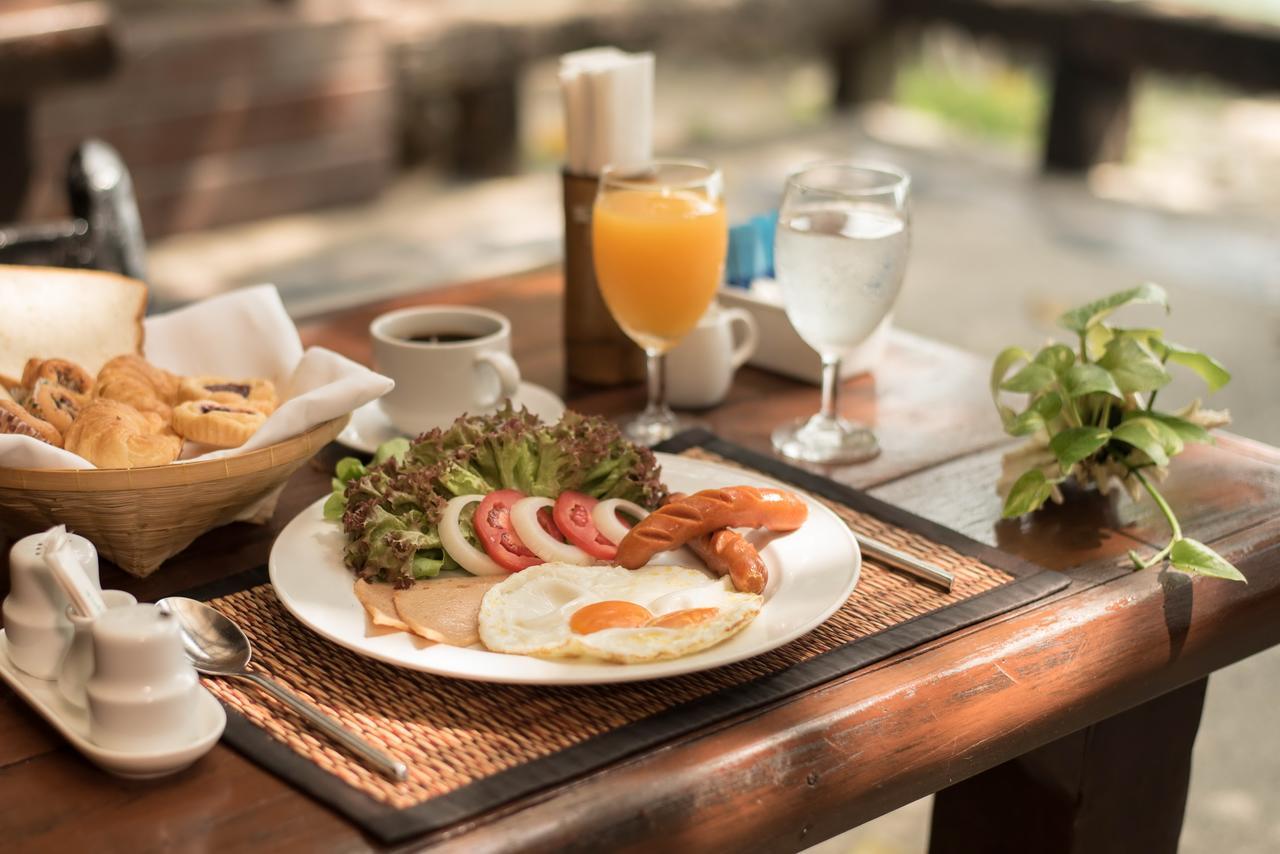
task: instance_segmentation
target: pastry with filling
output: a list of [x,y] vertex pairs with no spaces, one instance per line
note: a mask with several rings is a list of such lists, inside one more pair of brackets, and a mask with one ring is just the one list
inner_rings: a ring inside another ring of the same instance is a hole
[[240,446],[249,439],[266,420],[267,416],[261,412],[246,406],[232,406],[213,400],[205,399],[180,403],[172,409],[173,429],[186,439],[219,448],[232,448]]
[[211,400],[231,406],[254,409],[269,416],[279,403],[274,384],[269,380],[257,378],[245,379],[234,379],[213,376],[185,377],[179,384],[178,401]]
[[54,426],[57,430],[65,435],[82,409],[90,401],[87,397],[61,385],[42,379],[38,379],[24,400],[25,408],[34,415]]
[[0,433],[26,435],[57,447],[63,447],[63,436],[54,426],[34,415],[13,400],[0,399]]
[[97,399],[90,403],[76,419],[66,437],[66,449],[86,459],[99,468],[135,468],[168,464],[177,459],[181,451],[182,438],[166,428],[157,429],[157,421],[122,402],[106,399]]
[[59,386],[75,397],[78,403],[87,403],[94,387],[94,378],[76,363],[61,358],[45,359],[33,358],[28,360],[23,372],[22,385],[30,391],[34,391],[36,386],[42,382],[50,385]]

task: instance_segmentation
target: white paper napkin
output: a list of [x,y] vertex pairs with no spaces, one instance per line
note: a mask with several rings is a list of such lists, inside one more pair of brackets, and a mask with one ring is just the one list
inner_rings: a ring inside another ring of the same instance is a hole
[[624,166],[638,165],[652,158],[652,145],[654,57],[652,53],[628,54],[614,47],[599,47],[569,53],[561,56],[559,73],[566,123],[566,162],[570,172],[579,175],[598,175],[605,165]]
[[[158,366],[182,375],[211,375],[238,378],[263,377],[274,381],[282,403],[250,440],[238,448],[212,451],[187,443],[184,459],[210,459],[245,453],[296,436],[324,422],[340,416],[382,396],[394,386],[393,381],[325,348],[313,347],[304,352],[297,331],[273,285],[259,285],[219,296],[145,320],[145,357]],[[93,465],[79,456],[23,435],[0,434],[0,467],[92,469]]]

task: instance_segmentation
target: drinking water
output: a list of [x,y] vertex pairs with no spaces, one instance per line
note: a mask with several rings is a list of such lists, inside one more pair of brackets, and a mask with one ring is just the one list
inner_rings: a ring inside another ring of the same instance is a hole
[[802,339],[820,353],[843,357],[864,341],[892,308],[903,281],[909,246],[909,231],[904,216],[891,210],[844,201],[833,201],[791,209],[778,226],[776,245],[776,268],[788,316]]

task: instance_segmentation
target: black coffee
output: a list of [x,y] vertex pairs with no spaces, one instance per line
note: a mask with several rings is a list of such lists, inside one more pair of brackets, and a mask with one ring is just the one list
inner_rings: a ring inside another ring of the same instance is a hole
[[426,333],[410,336],[406,340],[416,343],[435,344],[455,343],[473,340],[481,336],[468,333],[446,332],[438,332],[436,333]]

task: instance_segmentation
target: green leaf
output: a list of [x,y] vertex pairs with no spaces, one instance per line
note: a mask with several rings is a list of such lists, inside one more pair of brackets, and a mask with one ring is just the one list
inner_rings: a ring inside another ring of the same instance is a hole
[[1005,391],[1021,393],[1037,393],[1047,388],[1056,381],[1056,376],[1053,370],[1043,365],[1032,362],[1026,365],[1009,379],[1000,384],[999,388]]
[[442,549],[419,550],[411,562],[411,573],[414,578],[419,580],[438,576],[444,562],[444,553]]
[[1057,458],[1064,472],[1068,471],[1074,464],[1086,458],[1104,446],[1110,440],[1111,432],[1103,427],[1071,427],[1058,433],[1050,440],[1050,448]]
[[344,457],[338,461],[335,468],[336,478],[344,483],[363,476],[367,473],[364,465],[359,459],[352,457]]
[[1188,537],[1175,541],[1168,558],[1175,569],[1187,573],[1243,582],[1247,583],[1245,576],[1235,567],[1206,545]]
[[1125,443],[1143,452],[1155,465],[1167,465],[1168,459],[1162,435],[1156,422],[1149,418],[1140,417],[1122,422],[1111,432],[1112,439]]
[[1084,335],[1086,355],[1091,360],[1095,361],[1103,356],[1107,344],[1115,337],[1115,333],[1104,324],[1098,324],[1089,328]]
[[1152,350],[1136,338],[1121,335],[1114,338],[1107,344],[1103,357],[1098,361],[1099,365],[1108,370],[1122,392],[1146,392],[1160,388],[1172,380]]
[[335,491],[328,498],[323,506],[323,515],[326,520],[333,521],[341,519],[346,509],[346,501],[345,497],[342,493]]
[[990,380],[992,398],[998,402],[1000,386],[1011,368],[1019,362],[1031,362],[1031,355],[1021,347],[1012,346],[1006,348],[998,354],[993,363]]
[[1205,381],[1210,392],[1216,391],[1227,384],[1231,378],[1230,372],[1220,363],[1207,354],[1167,341],[1161,341],[1160,345],[1163,349],[1166,360],[1184,366],[1196,373]]
[[1061,344],[1052,344],[1042,349],[1035,357],[1033,362],[1051,369],[1055,374],[1060,375],[1073,365],[1075,361],[1075,353],[1071,348]]
[[1156,437],[1160,442],[1167,456],[1171,458],[1180,453],[1184,447],[1184,443],[1178,432],[1172,427],[1154,418],[1146,417],[1154,425],[1153,430]]
[[1040,469],[1031,469],[1020,476],[1011,488],[1002,511],[1002,517],[1009,518],[1020,516],[1038,509],[1048,500],[1052,493],[1052,485]]
[[409,439],[402,437],[398,437],[386,441],[379,445],[374,454],[371,465],[377,466],[394,456],[399,462],[403,460],[409,449],[411,444]]
[[1095,364],[1082,363],[1070,367],[1064,378],[1065,391],[1073,399],[1092,393],[1105,393],[1122,400],[1123,395],[1115,380],[1105,368]]
[[1058,320],[1060,326],[1082,335],[1091,327],[1103,320],[1116,309],[1129,304],[1158,304],[1168,309],[1167,295],[1161,287],[1152,283],[1145,283],[1137,287],[1116,293],[1064,313]]
[[1213,437],[1202,427],[1178,416],[1157,412],[1148,412],[1147,416],[1170,429],[1185,443],[1213,443]]
[[1011,418],[1004,426],[1009,435],[1020,436],[1028,435],[1041,428],[1047,428],[1047,422],[1057,416],[1061,409],[1062,403],[1060,396],[1055,392],[1050,392],[1035,399],[1026,411]]

